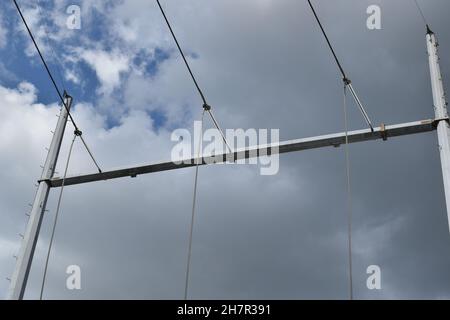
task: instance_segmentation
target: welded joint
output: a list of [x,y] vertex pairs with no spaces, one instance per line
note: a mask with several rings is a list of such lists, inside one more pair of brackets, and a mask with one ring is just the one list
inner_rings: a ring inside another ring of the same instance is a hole
[[47,183],[50,187],[51,185],[51,179],[40,179],[38,180],[37,181],[38,185],[39,184],[43,182]]
[[446,125],[450,125],[450,119],[447,117],[443,117],[445,118],[438,118],[433,120],[432,122],[432,126],[436,129],[441,121],[444,121],[448,124]]

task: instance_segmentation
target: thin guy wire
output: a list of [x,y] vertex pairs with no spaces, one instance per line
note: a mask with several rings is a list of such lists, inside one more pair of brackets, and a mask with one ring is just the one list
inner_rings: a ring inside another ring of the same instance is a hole
[[374,129],[370,119],[362,104],[353,87],[351,83],[344,80],[344,82],[349,89],[351,93],[365,120],[367,124],[370,128],[373,133],[374,131]]
[[232,153],[232,150],[229,145],[227,141],[216,120],[211,113],[211,108],[208,104],[204,95],[192,71],[183,51],[179,43],[175,34],[167,17],[164,10],[161,5],[159,0],[156,1],[163,16],[172,36],[181,55],[191,77],[203,102],[203,107],[205,110],[207,109],[216,127],[219,131],[225,143]]
[[[17,10],[24,24],[33,43],[37,51],[51,81],[62,103],[65,108],[72,123],[74,127],[76,132],[81,133],[73,118],[67,105],[59,89],[49,68],[43,56],[27,23],[20,8],[15,0],[13,0]],[[83,143],[86,147],[92,159],[97,166],[98,167],[97,163],[89,149],[88,149],[86,144],[82,138]]]
[[102,174],[102,171],[94,157],[86,143],[82,135],[80,135],[81,140],[86,149],[94,163],[97,168],[100,174],[101,172]]
[[74,133],[74,137],[71,143],[66,164],[63,178],[59,196],[53,225],[52,230],[50,241],[47,254],[46,259],[43,277],[40,293],[40,300],[42,300],[45,285],[47,272],[48,269],[49,259],[51,252],[57,223],[60,210],[65,181],[72,152],[75,140],[76,140],[77,135],[75,134]]
[[188,294],[189,283],[190,269],[191,258],[192,248],[193,233],[195,218],[195,214],[197,195],[198,176],[199,168],[200,163],[203,161],[203,158],[200,159],[201,150],[202,144],[203,126],[205,110],[203,110],[202,114],[201,123],[201,127],[197,155],[197,160],[195,172],[194,186],[193,199],[191,219],[189,238],[188,252],[187,261],[186,272],[185,283],[184,300],[187,300]]
[[211,109],[209,109],[208,112],[213,122],[217,129],[220,133],[224,142],[229,150],[230,152],[234,152],[233,151],[229,145],[227,141],[225,136],[224,136],[223,132],[219,126],[219,125],[214,116]]
[[[333,56],[341,73],[343,77],[343,80],[346,85],[351,83],[346,74],[338,58],[323,26],[310,0],[308,0],[308,3],[320,28],[324,37]],[[359,99],[354,92],[354,89],[351,87],[352,94],[366,122],[370,128],[373,133],[374,130],[369,117],[368,116],[368,115]]]
[[349,294],[350,300],[353,300],[353,288],[352,255],[352,198],[351,187],[350,164],[349,146],[348,133],[348,123],[347,104],[346,93],[347,87],[345,84],[344,89],[344,114],[345,136],[345,148],[346,166],[347,190],[348,200],[347,198],[348,204],[348,255],[349,277]]
[[347,79],[347,77],[343,68],[336,54],[326,33],[318,16],[310,0],[308,0],[309,5],[321,30],[331,51],[340,71],[341,72],[344,79]]
[[48,66],[43,56],[27,23],[20,8],[17,3],[16,0],[13,0],[13,1],[20,16],[24,24],[33,43],[37,51],[51,81],[64,107],[65,107],[67,111],[71,121],[76,130],[79,130],[75,122],[61,93]]
[[[54,65],[55,65],[57,72],[58,77],[62,85],[63,89],[63,91],[66,91],[67,87],[63,77],[62,74],[61,70],[62,64],[60,60],[56,54],[53,47],[50,43],[50,39],[48,30],[47,29],[46,23],[44,21],[43,28],[45,37],[52,54],[53,58],[55,61]],[[39,12],[40,17],[42,17],[43,16],[41,8],[41,0],[38,0],[38,4],[36,6]]]
[[157,3],[162,14],[171,33],[174,40],[183,59],[186,66],[195,85],[197,89],[199,94],[201,97],[204,104],[207,104],[205,97],[192,71],[183,51],[172,28],[170,23],[166,15],[164,10],[161,5],[159,0],[156,0]]
[[422,17],[423,21],[426,24],[424,25],[428,25],[427,19],[426,18],[424,14],[422,9],[417,0],[414,0],[416,6],[418,10],[421,17]]

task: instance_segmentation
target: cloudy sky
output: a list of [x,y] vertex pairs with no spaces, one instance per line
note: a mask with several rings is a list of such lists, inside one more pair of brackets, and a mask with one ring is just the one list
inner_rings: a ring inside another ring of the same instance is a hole
[[[213,166],[200,168],[198,207],[194,235],[189,297],[196,299],[280,299],[348,299],[347,200],[344,148],[329,148],[280,156],[279,174],[262,177],[258,166]],[[202,105],[154,1],[18,0],[59,84],[74,96],[73,115],[103,169],[168,160],[174,143],[169,139],[173,129],[193,127],[193,121],[200,119]],[[187,1],[163,0],[163,4],[198,79],[223,128],[279,128],[281,140],[344,131],[341,78],[305,0],[193,0]],[[183,295],[194,169],[186,169],[66,188],[50,261],[44,298],[72,299],[114,298],[181,299]],[[352,184],[354,287],[355,299],[450,298],[450,240],[435,132],[350,146]],[[434,118],[425,39],[425,28],[412,0],[315,0],[316,8],[342,61],[374,123],[392,124]],[[24,232],[35,188],[59,112],[58,99],[10,0],[0,3],[0,249],[0,297],[5,297],[21,240],[18,234]],[[440,42],[441,66],[447,90],[450,82],[450,33],[448,0],[419,1]],[[25,298],[38,298],[58,193],[53,189],[45,215]],[[96,171],[81,144],[76,142],[69,175]],[[82,290],[66,290],[66,267],[75,264],[82,268]],[[81,7],[81,31],[66,28],[66,7],[75,4]],[[373,4],[381,6],[382,30],[368,30],[366,8]],[[382,277],[382,290],[367,290],[367,266],[379,265]],[[366,127],[355,105],[349,104],[350,129]],[[62,172],[73,130],[69,123],[57,171]]]

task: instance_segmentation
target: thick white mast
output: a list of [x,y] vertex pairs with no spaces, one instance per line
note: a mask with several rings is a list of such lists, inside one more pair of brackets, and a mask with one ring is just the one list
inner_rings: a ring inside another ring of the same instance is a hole
[[[435,114],[436,118],[448,118],[447,105],[442,78],[439,62],[438,49],[438,43],[435,35],[427,25],[427,47],[428,51],[432,90]],[[447,213],[450,229],[450,126],[448,120],[439,122],[437,127],[437,131],[440,154],[444,187]]]

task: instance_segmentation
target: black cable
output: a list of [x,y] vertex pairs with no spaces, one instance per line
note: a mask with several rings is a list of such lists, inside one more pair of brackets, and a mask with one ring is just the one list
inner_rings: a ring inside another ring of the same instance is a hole
[[321,30],[323,35],[325,38],[329,48],[330,49],[340,71],[343,77],[343,81],[346,87],[348,86],[353,96],[355,101],[359,108],[366,122],[370,128],[373,133],[374,129],[369,117],[355,91],[351,83],[351,80],[347,77],[345,72],[335,52],[327,35],[317,14],[310,0],[308,0],[309,5]]
[[17,0],[13,0],[13,1],[22,20],[38,53],[43,64],[58,95],[63,105],[67,111],[69,117],[72,123],[75,128],[75,131],[80,131],[75,122],[65,101],[60,91],[44,58],[38,46],[32,33],[24,17],[21,10],[16,1]]
[[429,29],[427,20],[422,9],[417,0],[414,0],[416,6],[418,10],[421,17],[422,17],[423,21],[428,28]]
[[232,152],[232,150],[227,141],[223,133],[214,117],[211,112],[211,106],[207,102],[205,97],[192,71],[183,51],[178,41],[169,21],[166,15],[164,10],[161,5],[159,0],[156,1],[163,16],[170,31],[180,53],[182,57],[192,79],[194,83],[203,102],[203,107],[204,111],[207,111],[212,119],[214,124],[221,135],[228,149]]
[[174,40],[183,59],[187,68],[196,87],[203,101],[204,107],[208,105],[206,101],[205,97],[197,82],[195,77],[185,56],[183,51],[174,33],[170,23],[165,13],[165,12],[160,3],[159,0],[156,0],[157,3],[163,16],[170,31]]
[[[101,172],[101,170],[92,154],[87,145],[82,137],[82,131],[78,127],[75,122],[70,112],[70,110],[65,101],[61,93],[43,56],[27,23],[18,4],[17,4],[16,0],[13,0],[14,3],[21,18],[36,49],[52,83],[63,105],[66,110],[68,115],[75,129],[75,135],[80,136],[82,141],[93,161],[97,167],[98,171]],[[66,92],[64,92],[64,96],[66,96]]]
[[[46,22],[44,22],[44,32],[47,43],[50,48],[52,56],[55,61],[54,65],[55,65],[57,73],[57,75],[63,88],[63,91],[66,91],[67,87],[63,77],[62,74],[60,66],[62,66],[63,65],[60,60],[57,56],[53,47],[50,42],[50,39],[46,24]],[[36,6],[39,12],[39,16],[43,16],[41,8],[42,5],[41,0],[36,1],[38,2]]]
[[344,80],[348,78],[347,77],[343,68],[335,52],[327,35],[316,12],[310,0],[308,0],[308,2],[315,17],[320,27],[323,34],[330,49],[339,68],[341,72],[344,79]]

